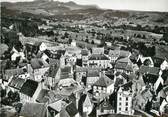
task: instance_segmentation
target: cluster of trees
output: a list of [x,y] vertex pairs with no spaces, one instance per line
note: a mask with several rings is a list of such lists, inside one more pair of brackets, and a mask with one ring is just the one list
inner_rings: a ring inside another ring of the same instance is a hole
[[22,32],[23,35],[28,37],[32,37],[38,35],[40,33],[38,28],[38,24],[32,21],[24,21],[26,20],[22,21],[17,23],[15,23],[14,28],[14,30],[18,32]]
[[1,89],[1,94],[0,92],[1,100],[1,104],[6,105],[12,106],[13,103],[18,102],[20,101],[20,97],[18,92],[14,92],[10,90],[7,94],[7,91],[5,89]]
[[9,28],[9,26],[13,25],[13,29],[12,30],[17,32],[21,32],[24,36],[29,36],[31,37],[39,34],[40,33],[38,28],[38,24],[42,23],[39,21],[39,22],[32,20],[26,20],[28,19],[17,17],[19,18],[4,17],[6,18],[2,17],[2,27],[6,27]]
[[128,48],[131,49],[130,52],[132,49],[136,49],[139,50],[142,55],[145,56],[151,56],[151,57],[155,55],[155,46],[147,47],[144,42],[139,42],[137,43],[133,42],[129,42],[128,44]]
[[162,41],[163,40],[168,43],[168,28],[167,28],[163,35]]
[[62,35],[61,39],[69,38],[70,34],[66,32],[65,32],[63,36]]
[[12,49],[10,48],[15,47],[15,49],[19,50],[18,51],[23,48],[23,47],[20,41],[19,40],[19,36],[18,36],[16,31],[10,31],[2,30],[1,34],[2,32],[1,37],[1,43],[4,43],[8,45],[9,49]]
[[146,39],[146,38],[145,34],[134,34],[135,39],[136,38],[139,38]]
[[136,27],[130,25],[126,25],[125,24],[118,26],[114,26],[110,28],[120,28],[125,30],[126,29],[132,30],[145,31],[151,32],[159,34],[161,34],[165,33],[168,27],[160,26],[156,26],[158,25],[154,26],[154,28],[148,25],[142,27],[142,26],[138,24]]

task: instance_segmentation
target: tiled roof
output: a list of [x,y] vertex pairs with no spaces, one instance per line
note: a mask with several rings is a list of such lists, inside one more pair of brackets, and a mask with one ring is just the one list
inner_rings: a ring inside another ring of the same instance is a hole
[[78,112],[78,111],[74,103],[70,103],[70,104],[66,106],[66,110],[70,117],[74,117]]
[[103,54],[92,54],[89,58],[88,60],[110,60],[108,57]]
[[20,90],[26,80],[21,78],[13,77],[9,84],[9,86],[17,89]]
[[58,112],[60,112],[62,108],[62,100],[58,100],[48,105],[50,107]]
[[153,96],[150,90],[148,89],[146,89],[142,91],[141,94],[143,98],[147,101],[148,99],[152,99]]
[[110,104],[110,103],[108,99],[104,99],[103,101],[99,106],[100,109],[107,110],[111,110],[115,108]]
[[158,76],[159,74],[160,68],[156,67],[151,67],[145,66],[141,66],[139,70],[140,73],[143,74],[149,74]]
[[96,70],[96,71],[100,71],[102,69],[100,68],[95,68],[87,67],[83,67],[77,66],[76,68],[76,72],[84,72]]
[[127,57],[123,58],[119,58],[121,59],[117,60],[117,62],[121,62],[130,63],[131,62],[129,58]]
[[56,59],[54,59],[50,58],[49,61],[49,65],[53,65],[61,63],[60,62],[60,60]]
[[45,104],[38,103],[34,103],[26,102],[22,105],[24,106],[21,108],[20,116],[29,117],[45,117],[46,112],[46,108]]
[[89,107],[92,106],[91,100],[90,99],[88,95],[87,94],[84,100],[83,104],[85,107]]
[[88,77],[98,77],[99,75],[99,71],[95,70],[89,70],[87,76]]
[[89,54],[88,50],[84,49],[82,50],[81,51],[81,55],[83,56],[87,56]]
[[92,49],[92,53],[95,54],[104,53],[104,48],[103,47],[101,48],[93,47]]
[[76,66],[76,72],[86,72],[87,70],[87,68],[85,67]]
[[133,66],[130,64],[128,64],[125,69],[125,70],[130,71],[132,72],[133,70]]
[[9,76],[7,77],[5,77],[4,80],[9,80],[10,77],[16,75],[18,75],[24,73],[23,68],[17,68],[15,69],[9,69],[5,70],[5,72],[6,76]]
[[61,72],[60,79],[73,78],[73,76],[71,72],[72,68],[69,66],[65,66],[67,67],[61,68]]
[[48,101],[48,98],[46,97],[49,91],[50,90],[44,89],[42,89],[39,94],[36,100],[36,101],[40,103],[44,103]]
[[112,57],[119,57],[120,53],[119,51],[121,50],[110,50],[108,55]]
[[96,86],[106,87],[112,84],[113,82],[113,80],[112,80],[105,75],[103,75],[99,78],[100,79],[93,84]]
[[120,59],[116,62],[115,67],[117,69],[121,69],[129,71],[133,71],[133,65],[129,58],[124,58]]
[[52,103],[59,100],[63,98],[62,96],[54,91],[49,91],[47,96],[48,96],[50,104],[51,103]]
[[156,46],[155,49],[155,53],[154,57],[160,58],[163,59],[167,59],[168,61],[168,47],[166,46]]
[[[137,115],[130,115],[118,114],[103,114],[105,115],[101,115],[101,117],[137,117]],[[143,115],[142,117],[148,117],[146,115],[144,116],[144,114],[140,114]]]
[[117,62],[115,66],[116,69],[125,69],[127,67],[127,63],[123,62]]
[[70,116],[66,110],[67,109],[63,108],[60,113],[60,117],[70,117]]
[[120,50],[120,57],[127,57],[131,54],[130,53],[129,51]]
[[38,86],[38,82],[31,80],[28,79],[23,85],[20,90],[20,92],[30,97],[32,97],[34,94]]
[[110,50],[109,52],[109,56],[114,57],[127,57],[131,54],[130,53],[129,51],[119,50]]
[[71,67],[69,66],[65,66],[67,67],[61,68],[61,73],[71,73]]
[[43,43],[41,42],[36,42],[35,41],[34,46],[38,46],[37,47],[41,45]]
[[71,74],[64,74],[60,76],[60,80],[61,79],[73,78],[73,75]]
[[132,89],[132,85],[133,83],[134,82],[130,81],[126,83],[121,86],[122,88],[123,86],[123,90],[127,90],[125,91]]
[[123,72],[122,74],[121,72],[121,76],[127,80],[129,79],[128,75],[127,74]]

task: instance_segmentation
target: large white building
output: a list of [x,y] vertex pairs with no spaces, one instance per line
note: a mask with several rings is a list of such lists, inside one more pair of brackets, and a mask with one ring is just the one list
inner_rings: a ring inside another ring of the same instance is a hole
[[104,54],[91,54],[93,55],[89,56],[87,63],[88,66],[94,68],[98,68],[96,67],[103,68],[111,68],[110,59]]
[[118,91],[117,94],[117,114],[118,114],[133,115],[133,111],[134,112],[132,108],[132,97],[133,99],[132,95],[133,97],[131,90],[127,90],[128,87],[124,84],[126,86],[121,86]]

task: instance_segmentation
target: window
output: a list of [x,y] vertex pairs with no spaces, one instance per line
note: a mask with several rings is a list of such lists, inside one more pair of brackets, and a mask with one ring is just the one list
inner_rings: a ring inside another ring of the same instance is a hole
[[119,104],[121,107],[121,102]]
[[126,106],[125,111],[128,111],[128,107],[127,108]]
[[128,97],[126,97],[126,101],[128,101]]
[[119,99],[120,100],[122,100],[121,96]]
[[126,102],[126,106],[128,106],[128,102]]
[[119,111],[121,111],[121,108],[119,108]]

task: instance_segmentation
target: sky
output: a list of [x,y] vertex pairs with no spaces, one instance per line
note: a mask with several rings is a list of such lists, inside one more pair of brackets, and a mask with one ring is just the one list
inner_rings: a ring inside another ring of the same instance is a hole
[[[164,11],[168,12],[168,0],[56,0],[59,1],[64,2],[73,1],[79,4],[88,5],[97,5],[101,8],[109,9],[126,10],[132,10],[149,11]],[[15,2],[30,1],[34,1],[32,0],[0,0],[4,2],[5,1]]]

